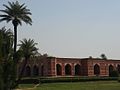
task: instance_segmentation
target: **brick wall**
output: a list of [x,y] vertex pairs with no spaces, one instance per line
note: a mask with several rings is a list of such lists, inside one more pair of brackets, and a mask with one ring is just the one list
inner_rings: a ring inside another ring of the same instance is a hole
[[[59,58],[53,57],[41,58],[37,57],[35,58],[30,59],[32,60],[28,60],[28,62],[26,66],[30,67],[31,70],[30,75],[31,76],[33,76],[35,72],[34,71],[34,66],[36,66],[37,67],[39,71],[38,70],[39,76],[57,76],[58,76],[58,75],[57,75],[57,68],[60,70],[61,70],[61,75],[59,75],[59,76],[66,76],[67,75],[71,76],[75,76],[77,72],[75,71],[80,71],[79,77],[80,76],[96,76],[94,68],[96,64],[97,65],[99,70],[100,70],[100,72],[98,76],[109,76],[109,66],[112,65],[115,71],[116,69],[117,71],[117,66],[120,65],[120,60],[105,60],[97,58],[82,58],[84,59],[76,58]],[[18,71],[18,75],[24,62],[24,59],[21,63],[20,61],[18,67],[17,73]],[[24,72],[24,77],[26,74],[26,69]],[[57,64],[61,67],[59,68],[57,66]],[[81,70],[78,70],[76,66],[79,66],[77,67]]]

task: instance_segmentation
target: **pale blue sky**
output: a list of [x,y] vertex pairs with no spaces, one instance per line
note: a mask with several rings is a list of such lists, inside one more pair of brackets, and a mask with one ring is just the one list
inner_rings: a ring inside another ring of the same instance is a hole
[[[34,41],[38,43],[39,52],[43,53],[47,53],[52,56],[63,57],[81,57],[79,58],[92,56],[95,57],[99,57],[101,53],[105,53],[108,58],[119,59],[120,59],[120,0],[17,0],[19,1],[26,4],[31,11],[32,13],[33,25],[31,26],[25,24],[24,23],[22,27],[18,27],[18,40],[20,40],[24,38],[30,38],[36,40]],[[3,3],[7,4],[8,0],[0,0],[0,9],[5,9],[2,5]],[[12,24],[8,24],[4,23],[0,23],[0,27],[5,26],[12,28]],[[16,1],[14,0],[9,0],[10,1]]]

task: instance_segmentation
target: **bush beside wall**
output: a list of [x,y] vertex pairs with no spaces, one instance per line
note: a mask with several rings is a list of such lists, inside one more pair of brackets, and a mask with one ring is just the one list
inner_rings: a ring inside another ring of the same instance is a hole
[[35,83],[33,84],[40,83],[50,83],[63,82],[81,82],[94,81],[109,81],[116,80],[117,82],[118,78],[119,77],[57,77],[53,78],[26,78],[22,79],[20,83],[24,84],[28,84]]
[[94,81],[107,81],[118,80],[118,78],[116,77],[71,77],[67,78],[53,78],[41,79],[41,83],[49,83],[62,82],[81,82]]

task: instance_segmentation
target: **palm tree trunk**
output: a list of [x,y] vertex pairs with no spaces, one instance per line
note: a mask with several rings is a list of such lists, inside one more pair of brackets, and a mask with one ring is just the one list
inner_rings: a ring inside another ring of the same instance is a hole
[[15,62],[16,51],[17,45],[17,25],[14,25],[14,55],[13,58]]
[[16,54],[17,42],[17,31],[18,21],[16,17],[15,18],[12,22],[12,23],[14,27],[14,51],[13,58],[14,62],[17,62],[16,58]]
[[[17,42],[17,25],[12,24],[14,25],[14,46],[13,59],[14,64],[13,69],[14,67],[14,73],[15,77],[17,77],[16,72],[17,74],[17,65],[16,54]],[[12,89],[16,87],[17,86],[18,86],[17,82],[16,84],[12,85],[11,89],[12,87]],[[16,80],[15,81],[16,83]]]
[[25,58],[25,61],[23,63],[22,68],[19,75],[18,74],[18,79],[16,81],[15,86],[14,84],[13,88],[17,87],[20,82],[22,77],[25,70],[25,69],[27,62],[28,59]]

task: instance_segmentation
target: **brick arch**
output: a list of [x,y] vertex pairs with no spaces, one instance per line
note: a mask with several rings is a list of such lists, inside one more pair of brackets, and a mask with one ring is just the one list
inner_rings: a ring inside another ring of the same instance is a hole
[[61,64],[56,64],[56,71],[57,75],[62,75],[62,68]]
[[65,63],[65,66],[68,64],[71,66],[73,64],[71,63]]
[[34,65],[33,68],[33,74],[34,76],[38,76],[39,74],[39,69],[38,65]]
[[71,69],[71,65],[70,64],[66,64],[65,67],[65,75],[71,75],[72,71]]
[[31,75],[31,68],[28,64],[25,68],[25,75],[26,77],[30,77]]
[[94,63],[94,67],[96,64],[99,66],[100,66],[100,63],[96,63]]
[[76,64],[75,67],[75,75],[81,75],[81,66],[78,64]]
[[81,65],[80,63],[74,63],[74,66],[78,65],[82,66]]
[[97,64],[95,64],[94,67],[94,75],[99,76],[100,74],[100,66]]
[[113,75],[112,74],[113,69],[114,71],[114,66],[110,64],[109,67],[109,76]]

